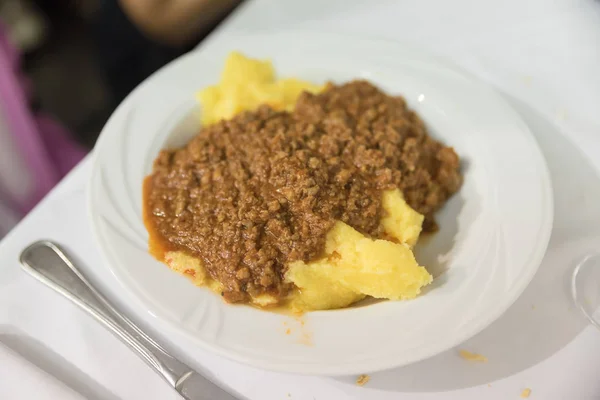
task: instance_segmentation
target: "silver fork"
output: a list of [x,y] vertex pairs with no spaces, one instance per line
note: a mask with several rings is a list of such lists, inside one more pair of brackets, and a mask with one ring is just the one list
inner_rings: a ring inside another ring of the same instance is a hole
[[114,308],[85,278],[72,262],[56,244],[48,241],[39,241],[30,245],[21,253],[20,260],[23,269],[38,280],[50,287],[73,302],[101,323],[133,350],[171,386],[187,400],[235,400],[236,398],[195,371],[171,355],[125,316]]

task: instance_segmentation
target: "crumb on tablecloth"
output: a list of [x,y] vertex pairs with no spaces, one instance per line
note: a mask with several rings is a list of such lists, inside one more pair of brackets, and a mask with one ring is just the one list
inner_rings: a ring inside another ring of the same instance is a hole
[[371,376],[364,374],[362,375],[361,375],[357,378],[356,383],[359,386],[363,386],[369,382]]
[[459,353],[460,357],[468,361],[481,362],[486,362],[488,361],[487,357],[484,356],[480,354],[470,352],[466,350],[460,350]]
[[531,393],[531,389],[527,388],[523,390],[521,394],[521,398],[529,398],[529,397]]

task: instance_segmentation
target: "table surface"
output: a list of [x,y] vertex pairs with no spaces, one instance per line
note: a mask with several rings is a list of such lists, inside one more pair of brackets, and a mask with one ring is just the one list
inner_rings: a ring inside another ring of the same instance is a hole
[[[175,340],[166,327],[154,322],[150,330],[181,358],[214,379],[226,384],[249,399],[495,399],[519,398],[523,389],[531,388],[531,399],[600,399],[600,332],[587,324],[569,300],[568,281],[574,260],[600,244],[600,180],[597,173],[600,167],[600,115],[597,111],[600,100],[600,3],[589,0],[507,0],[503,1],[383,0],[253,0],[247,1],[195,51],[201,51],[204,46],[233,45],[236,36],[257,32],[274,32],[290,28],[341,32],[400,40],[449,58],[479,78],[495,86],[528,123],[546,156],[553,180],[556,207],[555,228],[548,253],[534,280],[514,306],[490,327],[460,347],[488,356],[487,364],[466,363],[453,350],[411,366],[375,374],[364,388],[353,384],[356,377],[324,378],[279,374],[249,368],[187,346],[184,340]],[[76,308],[24,274],[18,267],[18,254],[28,243],[45,237],[61,243],[76,257],[90,278],[113,302],[146,327],[152,319],[137,302],[121,291],[115,279],[103,265],[87,222],[86,187],[92,160],[88,157],[20,224],[0,243],[0,340],[89,399],[175,399],[179,397],[121,343]]]

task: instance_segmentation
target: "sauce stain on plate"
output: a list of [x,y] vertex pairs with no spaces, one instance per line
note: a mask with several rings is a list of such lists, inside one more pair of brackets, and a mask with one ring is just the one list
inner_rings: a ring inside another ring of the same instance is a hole
[[460,350],[459,353],[460,357],[468,361],[479,362],[484,362],[484,363],[488,361],[487,357],[484,356],[480,354],[470,352],[466,350]]
[[529,397],[531,393],[531,389],[527,388],[523,390],[521,394],[521,398],[529,398]]
[[295,342],[302,345],[309,346],[314,346],[313,337],[313,333],[306,328],[306,322],[303,316],[298,316],[291,319],[283,322],[285,335],[292,336]]

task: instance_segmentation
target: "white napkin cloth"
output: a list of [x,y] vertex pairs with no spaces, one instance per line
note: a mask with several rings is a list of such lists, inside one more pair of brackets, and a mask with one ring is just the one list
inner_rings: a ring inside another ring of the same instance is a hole
[[9,399],[64,400],[82,400],[84,398],[55,377],[26,359],[2,343],[0,343],[0,399]]

